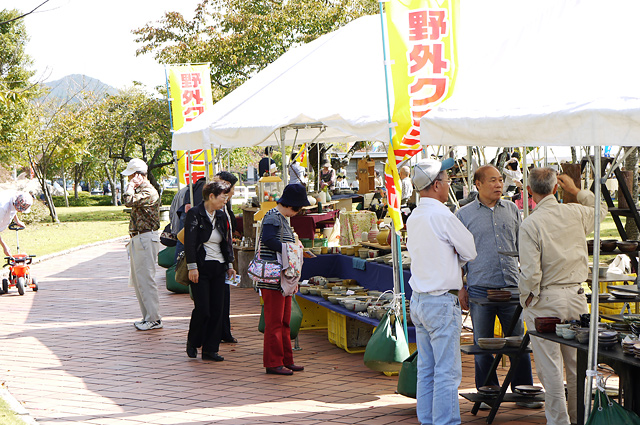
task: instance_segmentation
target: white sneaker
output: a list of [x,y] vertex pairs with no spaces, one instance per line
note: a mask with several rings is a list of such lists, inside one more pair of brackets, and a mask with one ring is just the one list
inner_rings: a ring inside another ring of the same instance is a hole
[[144,320],[140,320],[142,321],[136,321],[135,320],[134,325],[136,328],[143,323],[144,323]]
[[135,325],[137,329],[143,331],[163,328],[163,323],[159,320],[157,321],[144,321],[138,325],[138,324]]

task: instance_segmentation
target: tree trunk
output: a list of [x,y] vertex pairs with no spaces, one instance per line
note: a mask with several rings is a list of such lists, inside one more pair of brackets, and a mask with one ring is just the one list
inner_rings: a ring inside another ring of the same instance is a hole
[[355,141],[346,154],[342,159],[340,165],[346,169],[348,165],[350,160],[353,156],[357,150],[361,149],[363,145],[363,143],[359,141]]
[[59,223],[56,210],[50,192],[46,183],[46,161],[44,157],[42,158],[40,163],[36,164],[33,158],[29,152],[29,162],[41,186],[45,198],[45,202],[49,210],[51,219],[55,223]]
[[576,149],[573,145],[571,148],[570,146],[572,161],[572,163],[575,164],[577,163],[577,154]]
[[326,153],[332,146],[319,143],[315,143],[314,145],[310,147],[308,151],[309,155],[309,161],[314,172],[316,183],[316,191],[319,186],[319,176],[318,157],[320,166],[326,161]]
[[[632,185],[629,189],[632,195],[633,201],[637,204],[639,189],[636,176],[638,171],[638,152],[637,147],[624,147],[626,154],[630,149],[631,152],[624,162],[624,169],[632,172]],[[638,240],[639,233],[637,224],[632,217],[626,217],[625,230],[626,231],[628,240]]]
[[[109,169],[109,165],[106,161],[103,165],[106,177],[111,187],[112,201],[112,205],[118,205],[115,201],[115,174],[112,174]],[[115,160],[112,161],[115,162]]]
[[65,206],[68,207],[69,207],[68,195],[66,188],[66,174],[64,165],[62,165],[62,170],[61,168],[62,173],[63,187],[63,191],[65,202]]

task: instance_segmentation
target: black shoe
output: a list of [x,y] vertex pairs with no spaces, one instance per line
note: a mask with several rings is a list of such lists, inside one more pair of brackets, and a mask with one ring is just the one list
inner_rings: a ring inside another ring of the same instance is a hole
[[288,375],[293,375],[293,371],[285,368],[284,366],[280,366],[278,367],[266,367],[266,372],[267,374]]
[[224,357],[220,356],[217,352],[212,353],[203,351],[202,354],[202,358],[203,360],[222,361],[224,360]]
[[223,339],[222,342],[225,343],[236,343],[239,341],[234,337],[230,337],[232,338]]
[[186,346],[186,352],[189,358],[196,358],[197,356],[197,348],[193,346],[190,342],[191,341],[187,341]]

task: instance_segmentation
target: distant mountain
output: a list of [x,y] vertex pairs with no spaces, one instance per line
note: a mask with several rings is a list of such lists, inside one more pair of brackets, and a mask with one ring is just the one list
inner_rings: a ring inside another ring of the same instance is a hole
[[[115,95],[120,91],[98,80],[81,74],[73,74],[54,81],[43,84],[51,89],[50,95],[48,96],[56,97],[64,101],[73,96],[78,97],[78,92],[90,92],[100,96],[106,94]],[[71,102],[76,102],[80,100],[74,98]]]

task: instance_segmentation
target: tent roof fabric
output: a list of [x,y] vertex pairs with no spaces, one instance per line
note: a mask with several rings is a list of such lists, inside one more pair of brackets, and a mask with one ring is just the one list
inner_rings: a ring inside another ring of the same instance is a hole
[[614,0],[604,3],[598,0],[541,0],[531,1],[489,0],[483,1],[461,0],[458,39],[459,69],[453,95],[439,107],[428,113],[421,121],[421,142],[426,145],[513,146],[640,145],[640,56],[634,53],[636,41],[640,39],[640,27],[636,22],[640,12],[640,3],[635,0]]
[[[358,19],[331,33],[324,35],[305,45],[292,49],[174,134],[172,149],[177,150],[195,149],[208,146],[243,147],[280,144],[273,132],[290,124],[321,123],[327,127],[317,141],[338,141],[375,140],[388,141],[388,131],[384,68],[380,16],[367,16]],[[297,132],[296,144],[312,140],[320,133],[318,128],[302,129]],[[288,132],[286,143],[291,144],[296,136],[294,132]]]

